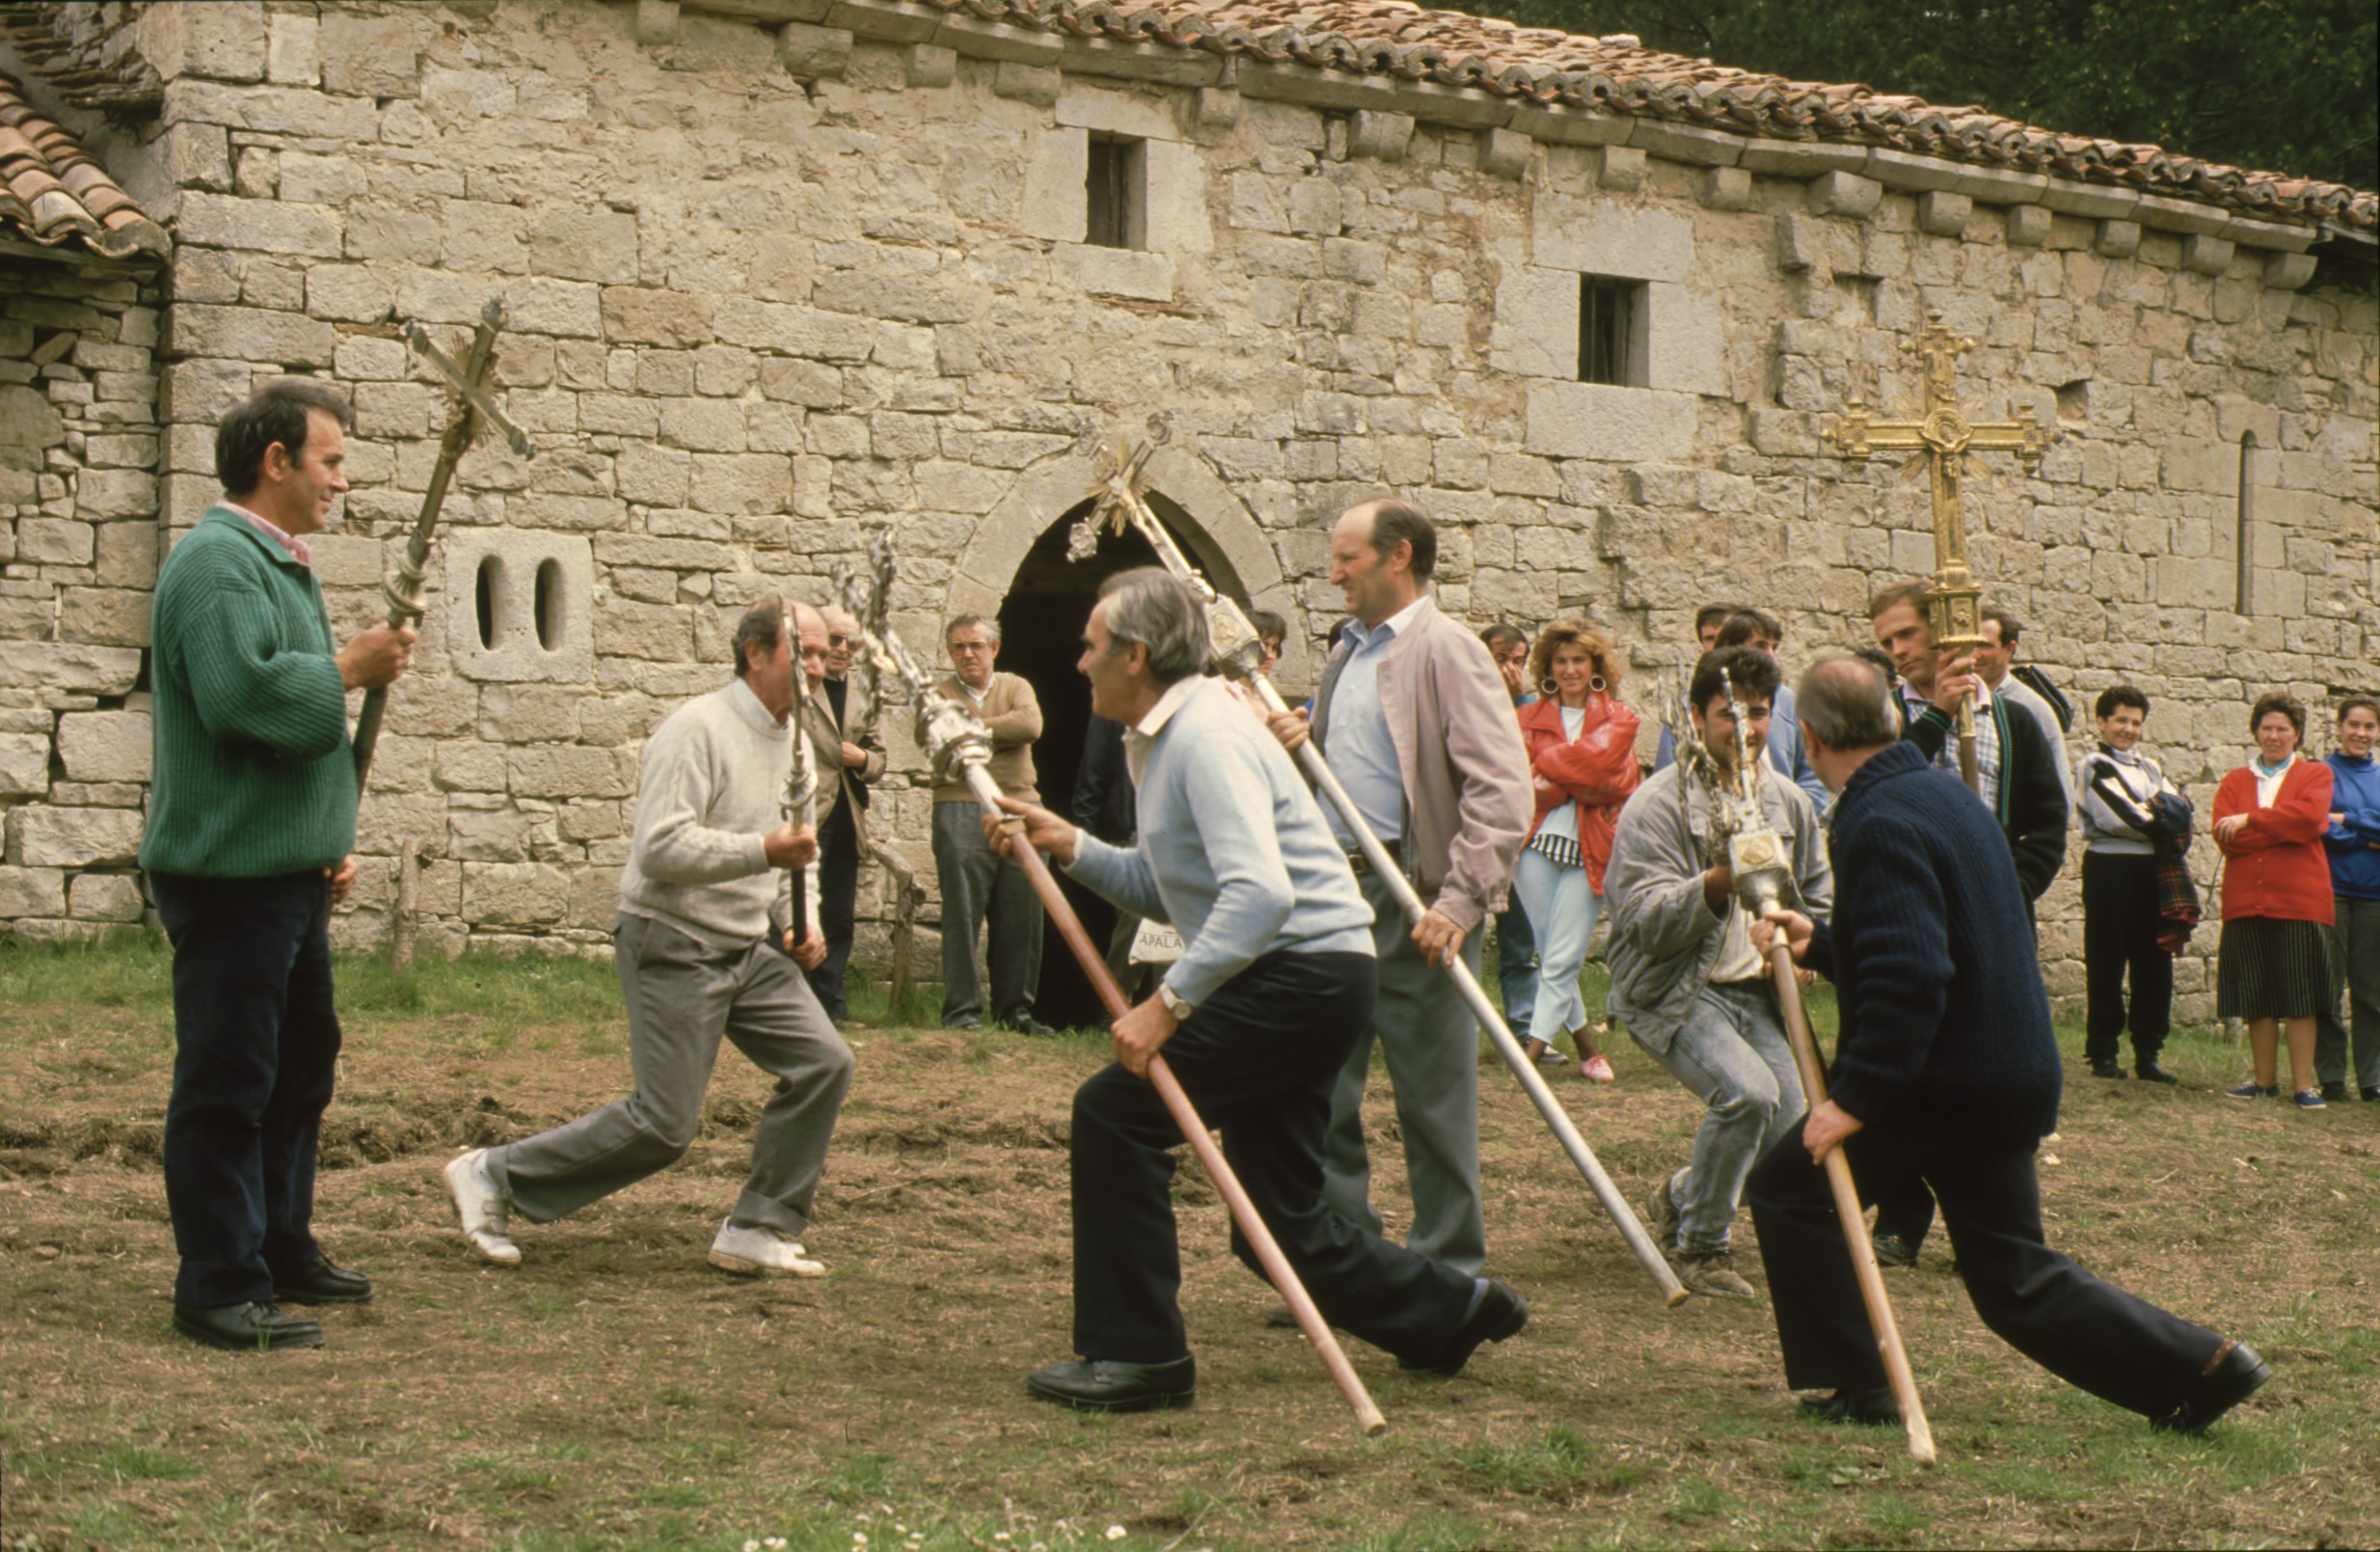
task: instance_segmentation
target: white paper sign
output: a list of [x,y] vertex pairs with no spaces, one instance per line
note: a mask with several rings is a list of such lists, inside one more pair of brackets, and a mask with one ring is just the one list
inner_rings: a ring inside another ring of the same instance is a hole
[[1129,962],[1133,964],[1172,964],[1182,957],[1185,946],[1177,932],[1171,925],[1143,918],[1138,928],[1130,949]]

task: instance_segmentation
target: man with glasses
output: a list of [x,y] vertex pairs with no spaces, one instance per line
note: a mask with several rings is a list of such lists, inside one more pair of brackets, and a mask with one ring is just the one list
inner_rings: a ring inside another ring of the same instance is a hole
[[[943,1024],[950,1029],[979,1029],[984,1020],[984,990],[975,960],[975,942],[988,917],[987,950],[992,1014],[1009,1027],[1025,1034],[1055,1033],[1034,1016],[1042,948],[1042,908],[1016,862],[995,855],[982,836],[980,805],[960,772],[933,784],[933,851],[942,901]],[[1032,685],[1017,675],[995,672],[1001,631],[997,621],[972,613],[952,620],[944,638],[955,672],[936,686],[939,694],[969,706],[990,730],[994,752],[987,768],[1003,796],[1030,803],[1040,801],[1032,747],[1043,733],[1042,714]]]
[[829,606],[822,611],[826,625],[828,649],[820,695],[805,701],[803,723],[811,738],[822,776],[833,772],[835,794],[830,810],[819,823],[821,912],[826,958],[809,975],[809,982],[829,1018],[840,1025],[850,1019],[844,977],[855,937],[855,899],[859,858],[865,849],[864,824],[871,798],[870,787],[885,771],[888,756],[873,732],[851,733],[862,711],[851,698],[848,675],[857,648],[858,621],[847,610]]

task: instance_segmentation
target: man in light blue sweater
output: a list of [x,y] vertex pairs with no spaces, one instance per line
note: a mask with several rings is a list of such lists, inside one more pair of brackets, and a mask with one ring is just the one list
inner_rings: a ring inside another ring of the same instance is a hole
[[[1126,725],[1126,766],[1137,789],[1139,836],[1130,849],[1106,844],[1047,810],[1006,799],[1002,806],[1026,821],[1022,838],[1122,909],[1176,926],[1186,946],[1155,993],[1112,1025],[1117,1061],[1081,1086],[1073,1106],[1074,1345],[1082,1360],[1040,1369],[1027,1381],[1034,1396],[1085,1410],[1136,1411],[1191,1404],[1196,1375],[1177,1303],[1179,1260],[1168,1184],[1180,1133],[1145,1074],[1159,1048],[1204,1119],[1221,1130],[1226,1157],[1326,1320],[1420,1369],[1452,1375],[1481,1343],[1508,1339],[1527,1323],[1527,1304],[1507,1287],[1393,1244],[1336,1213],[1324,1203],[1323,1146],[1336,1076],[1373,1016],[1372,912],[1303,779],[1262,723],[1222,682],[1202,677],[1209,641],[1203,606],[1188,587],[1150,567],[1110,578],[1087,624],[1080,668],[1091,684],[1094,711]],[[986,834],[1002,853],[1014,840],[987,815]],[[1234,1252],[1255,1270],[1252,1249],[1234,1233]]]
[[712,1266],[739,1275],[824,1275],[801,1242],[853,1060],[802,974],[825,961],[825,939],[814,923],[805,941],[777,946],[792,913],[788,871],[814,865],[819,851],[813,827],[783,818],[796,706],[825,675],[828,633],[816,611],[766,597],[745,614],[736,630],[737,679],[665,718],[645,747],[632,854],[621,879],[614,956],[628,1016],[635,1091],[626,1099],[527,1139],[458,1156],[445,1170],[466,1239],[484,1260],[510,1266],[521,1257],[507,1231],[512,1211],[535,1223],[554,1220],[666,1167],[690,1147],[722,1037],[778,1080],[757,1126],[749,1179],[708,1253]]

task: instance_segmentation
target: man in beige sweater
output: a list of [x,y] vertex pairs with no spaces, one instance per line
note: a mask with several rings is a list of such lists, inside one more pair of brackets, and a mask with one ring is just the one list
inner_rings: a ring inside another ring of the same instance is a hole
[[[1015,861],[994,856],[981,832],[981,807],[963,778],[934,783],[933,846],[942,902],[943,1024],[954,1029],[978,1029],[984,1020],[984,992],[975,958],[976,939],[988,917],[987,956],[993,1016],[1012,1028],[1030,1035],[1055,1032],[1033,1016],[1042,951],[1042,916],[1039,900]],[[955,672],[936,687],[941,695],[967,704],[985,722],[992,735],[993,754],[987,768],[1003,796],[1030,803],[1039,802],[1032,748],[1043,731],[1042,714],[1031,685],[1019,676],[994,671],[1001,637],[998,621],[968,613],[951,621],[945,639]]]

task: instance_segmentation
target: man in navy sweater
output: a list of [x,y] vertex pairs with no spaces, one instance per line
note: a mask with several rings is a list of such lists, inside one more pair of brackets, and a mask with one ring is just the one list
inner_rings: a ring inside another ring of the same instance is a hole
[[1798,961],[1836,983],[1842,1023],[1826,1101],[1756,1165],[1747,1187],[1791,1387],[1833,1392],[1802,1404],[1825,1419],[1883,1422],[1899,1417],[1843,1243],[1843,1230],[1820,1163],[1843,1145],[1866,1197],[1923,1181],[1938,1198],[1961,1276],[1979,1315],[1997,1335],[2062,1378],[2173,1430],[2201,1431],[2262,1384],[2271,1372],[2250,1348],[2175,1317],[2095,1277],[2044,1242],[2034,1157],[2039,1138],[2055,1128],[2062,1071],[2016,871],[1990,809],[1898,734],[1880,674],[1848,656],[1821,662],[1803,676],[1797,702],[1811,764],[1837,798],[1832,824],[1834,911],[1826,923],[1776,910],[1756,932],[1764,951],[1781,931]]

